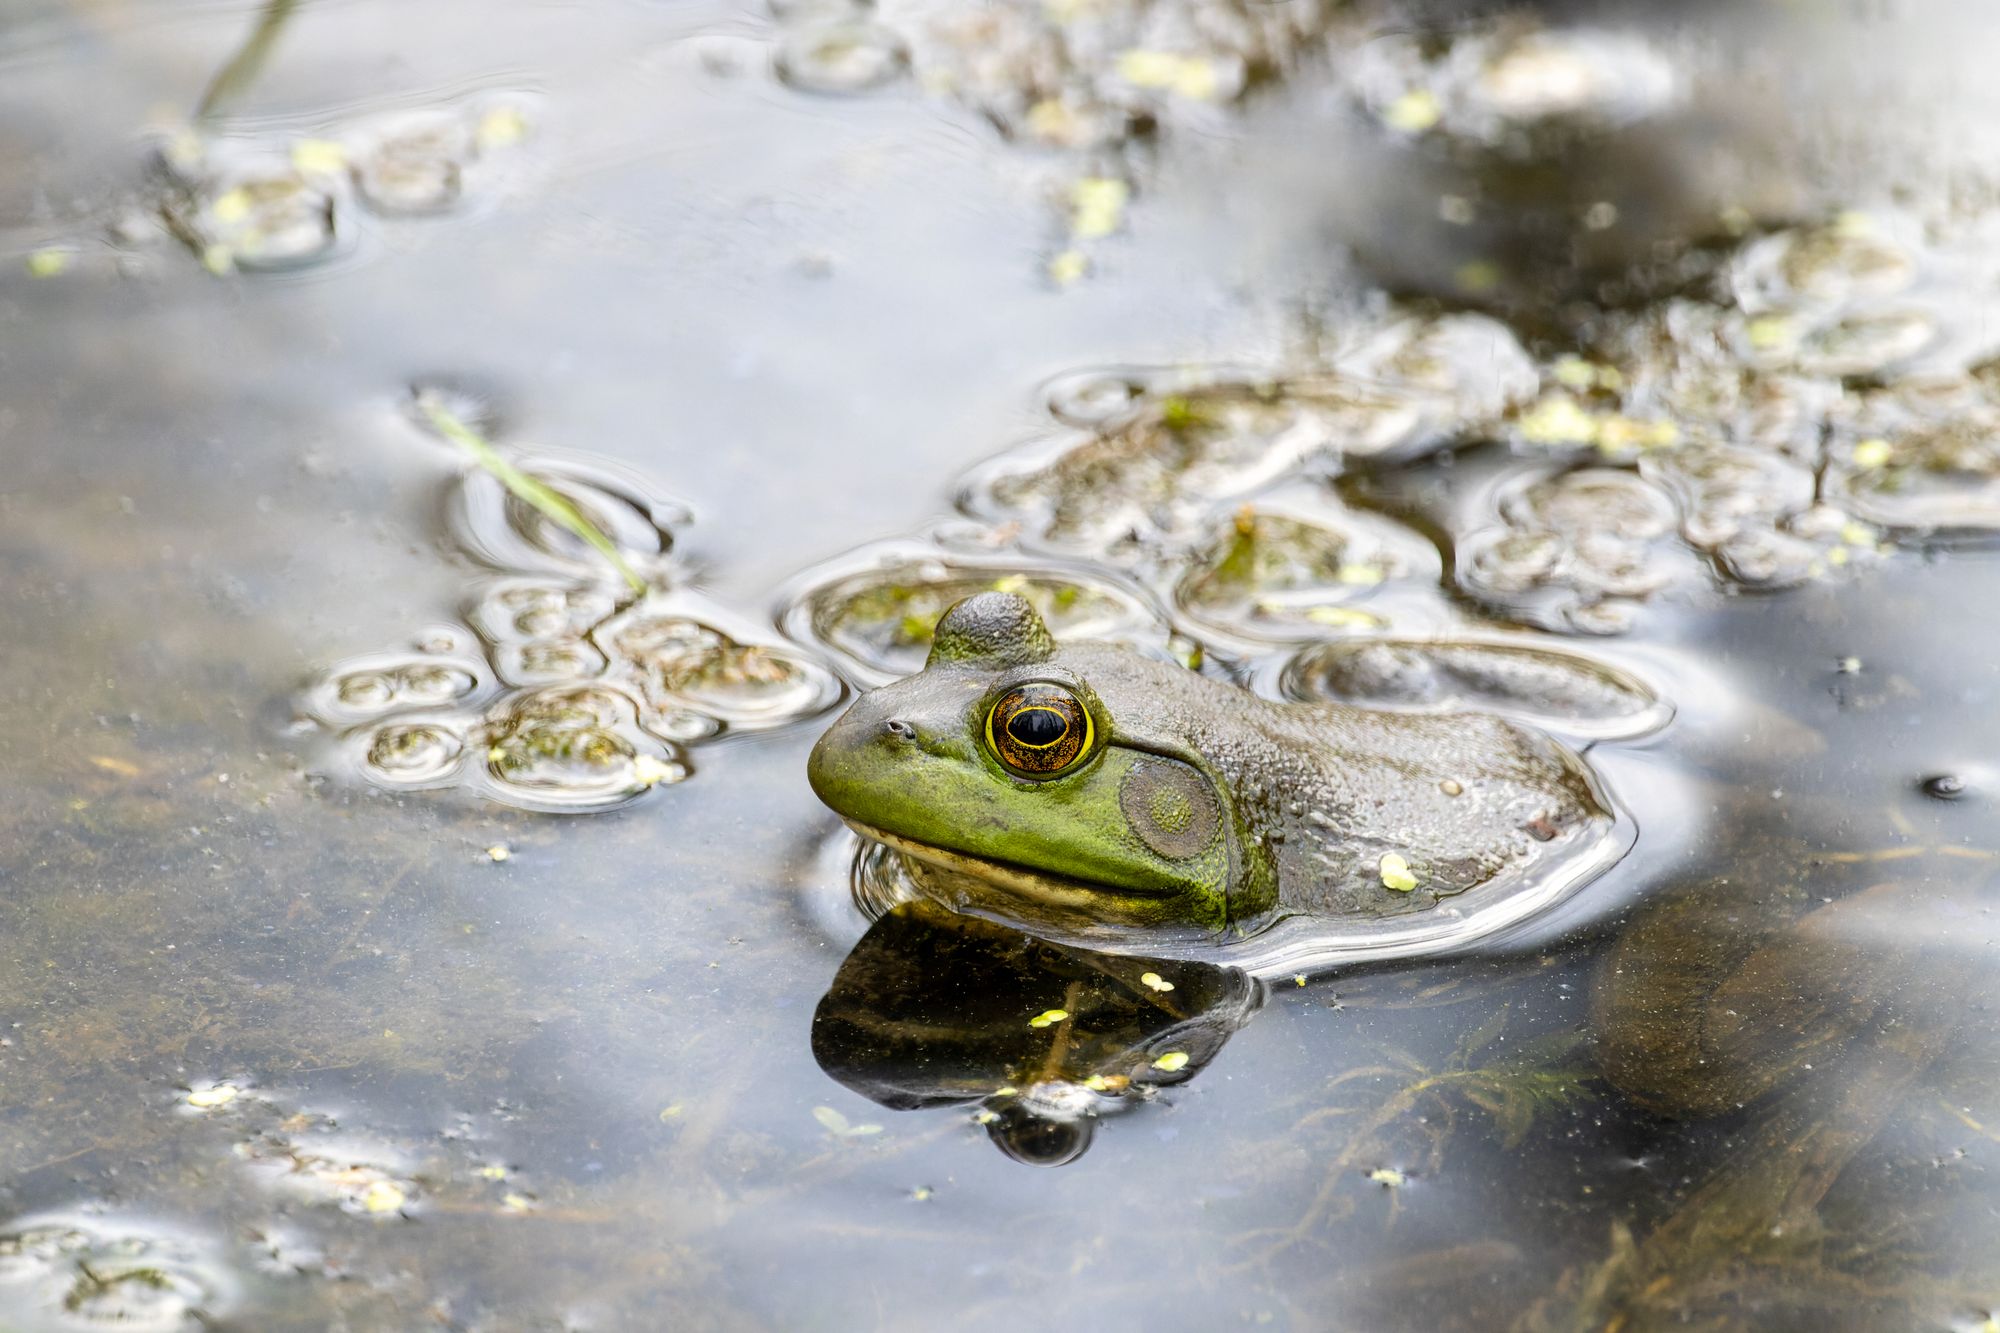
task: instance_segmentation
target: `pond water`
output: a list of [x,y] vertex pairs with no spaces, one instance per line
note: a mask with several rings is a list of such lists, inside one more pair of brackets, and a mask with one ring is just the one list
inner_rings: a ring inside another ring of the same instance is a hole
[[[1996,952],[2000,397],[1993,17],[1973,3],[1490,4],[1312,0],[442,4],[365,0],[22,0],[0,31],[0,1291],[0,1328],[23,1329],[995,1329],[1063,1317],[1123,1328],[1578,1330],[2000,1327]],[[1578,746],[1619,814],[1607,856],[1496,909],[1416,896],[1423,932],[1374,945],[1314,925],[1169,957],[1082,949],[936,909],[812,797],[805,758],[845,700],[919,668],[939,613],[993,587],[1029,595],[1061,638],[1110,638],[1270,696],[1499,710]],[[527,498],[538,484],[609,542],[615,563]]]

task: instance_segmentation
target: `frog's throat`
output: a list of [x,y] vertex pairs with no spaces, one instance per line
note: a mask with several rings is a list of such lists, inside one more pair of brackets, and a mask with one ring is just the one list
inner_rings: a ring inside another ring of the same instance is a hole
[[1084,912],[1102,903],[1107,896],[1159,901],[1172,897],[1179,890],[1167,884],[1154,891],[1106,886],[1005,862],[984,859],[896,835],[854,819],[843,817],[848,826],[860,835],[920,861],[957,872],[1048,905]]

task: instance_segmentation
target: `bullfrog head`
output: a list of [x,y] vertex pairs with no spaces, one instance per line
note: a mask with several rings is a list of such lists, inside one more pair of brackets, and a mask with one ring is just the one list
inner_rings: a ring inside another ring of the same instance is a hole
[[904,853],[917,888],[947,906],[1051,938],[1126,946],[1258,933],[1281,917],[1301,917],[1308,931],[1338,937],[1343,927],[1393,918],[1420,929],[1446,899],[1511,883],[1549,864],[1604,865],[1612,816],[1579,758],[1547,736],[1482,713],[1393,714],[1338,704],[1281,703],[1113,644],[1056,642],[1024,597],[990,591],[960,601],[939,620],[924,671],[864,695],[816,745],[808,766],[813,790],[860,833]]
[[864,695],[816,745],[807,770],[815,792],[863,835],[896,848],[917,862],[925,887],[958,909],[1030,926],[1060,922],[1070,930],[1127,927],[1209,933],[1268,909],[1276,885],[1271,865],[1247,836],[1225,777],[1195,743],[1169,699],[1146,698],[1142,665],[1188,674],[1100,644],[1059,648],[1030,604],[1016,594],[982,593],[959,602],[940,619],[924,671]]

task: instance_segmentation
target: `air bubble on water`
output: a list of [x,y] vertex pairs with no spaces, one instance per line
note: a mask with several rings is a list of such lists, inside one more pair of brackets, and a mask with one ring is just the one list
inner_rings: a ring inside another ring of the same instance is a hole
[[[736,622],[719,608],[690,594],[669,594],[648,599],[599,627],[595,637],[639,682],[651,714],[664,720],[654,731],[687,725],[673,720],[687,714],[706,716],[727,729],[758,730],[781,726],[823,712],[840,698],[844,687],[831,669],[764,631]],[[718,625],[730,620],[734,635]]]
[[724,730],[724,722],[710,714],[690,709],[652,707],[641,719],[641,725],[652,734],[675,744],[693,744],[719,736]]
[[475,657],[460,654],[455,643],[444,651],[379,654],[349,659],[325,671],[309,683],[299,699],[304,710],[328,726],[339,729],[401,713],[459,706],[475,706],[492,691],[492,675],[486,664]]
[[782,36],[773,64],[779,81],[799,91],[825,95],[855,95],[878,90],[900,79],[909,68],[909,49],[899,34],[883,25],[859,20],[836,20],[797,27]]
[[482,790],[494,799],[523,808],[561,812],[613,808],[660,784],[682,779],[687,771],[676,752],[640,727],[640,706],[634,698],[606,684],[527,690],[496,703],[478,734],[485,762],[480,772]]
[[401,117],[373,128],[350,152],[354,182],[361,199],[376,211],[392,215],[420,215],[448,211],[461,201],[467,168],[476,151],[473,125],[466,116],[446,111],[429,111]]
[[[1152,371],[1083,372],[1054,382],[1050,412],[1080,432],[1030,442],[972,470],[963,483],[959,505],[974,516],[1021,525],[1035,544],[1125,565],[1141,558],[1149,537],[1183,537],[1219,504],[1291,476],[1334,466],[1343,458],[1406,459],[1489,435],[1503,413],[1531,399],[1540,381],[1533,363],[1509,329],[1480,315],[1420,317],[1394,313],[1345,332],[1326,365],[1267,375],[1225,365]],[[1120,391],[1130,400],[1122,410],[1115,405]]]
[[169,191],[163,208],[169,229],[217,274],[237,269],[282,270],[307,267],[331,257],[344,245],[346,198],[338,187],[301,172],[285,158],[274,156],[266,162],[247,161],[238,165],[194,172]]
[[1819,545],[1782,531],[1769,530],[1744,534],[1717,546],[1713,551],[1724,571],[1735,581],[1750,587],[1779,588],[1798,586],[1820,576],[1826,569],[1823,550]]
[[1506,594],[1526,593],[1555,579],[1568,555],[1564,539],[1554,532],[1537,530],[1523,531],[1501,530],[1479,538],[1470,538],[1459,545],[1461,559],[1467,561],[1467,580],[1490,592]]
[[603,674],[608,667],[604,656],[592,643],[582,639],[537,639],[524,642],[499,644],[493,651],[494,666],[501,679],[511,686],[528,686],[562,684],[587,680]]
[[607,582],[536,578],[518,578],[495,581],[487,586],[473,603],[467,618],[491,644],[502,645],[567,641],[582,637],[617,610],[621,587]]
[[1435,133],[1511,154],[1530,153],[1543,143],[1560,143],[1543,134],[1615,130],[1673,109],[1684,97],[1683,81],[1671,60],[1640,34],[1592,27],[1545,28],[1528,21],[1516,20],[1463,29],[1442,41],[1399,34],[1356,45],[1345,60],[1344,83],[1385,127],[1407,136]]
[[1840,308],[1858,301],[1873,301],[1897,296],[1911,287],[1919,272],[1920,241],[1913,221],[1902,217],[1850,212],[1818,225],[1789,229],[1753,239],[1738,250],[1729,270],[1730,289],[1739,307],[1751,314],[1804,307]]
[[407,720],[388,723],[372,731],[360,733],[362,772],[379,785],[409,789],[447,786],[458,774],[466,742],[451,722],[439,720]]
[[[1772,316],[1746,327],[1740,352],[1750,363],[1817,376],[1837,378],[1879,377],[1928,351],[1941,337],[1940,325],[1932,315],[1920,310],[1862,311],[1815,324],[1800,318],[1779,322]],[[1765,327],[1772,332],[1760,336]]]
[[1622,635],[1629,632],[1636,622],[1641,608],[1638,602],[1614,598],[1569,604],[1561,611],[1558,623],[1549,626],[1558,629],[1565,628],[1580,634],[1606,636]]
[[1466,96],[1473,109],[1515,123],[1560,119],[1592,121],[1612,127],[1648,117],[1672,105],[1680,94],[1680,77],[1671,62],[1639,34],[1579,28],[1532,31],[1501,38],[1483,57],[1478,73],[1468,81]]
[[1768,531],[1789,516],[1809,509],[1814,504],[1815,478],[1810,470],[1776,453],[1721,447],[1691,447],[1650,455],[1639,462],[1640,475],[1663,488],[1678,501],[1683,536],[1696,547],[1710,551],[1742,537]]
[[1512,620],[1542,628],[1597,634],[1625,632],[1641,600],[1690,576],[1695,571],[1675,537],[1678,513],[1670,494],[1631,469],[1585,468],[1523,471],[1502,480],[1489,504],[1499,522],[1473,526],[1457,538],[1456,578],[1461,589]]
[[493,196],[497,173],[532,128],[530,100],[520,92],[481,95],[419,110],[391,112],[357,122],[343,130],[335,145],[346,161],[357,196],[373,212],[391,218],[415,218],[455,211],[470,202]]
[[1046,382],[1043,388],[1048,413],[1060,423],[1083,429],[1097,429],[1121,418],[1146,396],[1153,373],[1145,370],[1091,369],[1065,373]]
[[1437,395],[1439,401],[1430,407],[1432,432],[1447,436],[1465,427],[1487,424],[1533,398],[1541,382],[1537,368],[1514,332],[1501,322],[1479,314],[1459,313],[1440,316],[1394,318],[1380,328],[1364,330],[1352,348],[1336,355],[1335,366],[1413,394]]
[[1987,535],[2000,530],[2000,396],[1979,375],[1925,391],[1893,390],[1871,394],[1836,446],[1826,480],[1827,498],[1864,520],[1903,536],[1927,537],[1932,534]]
[[765,0],[771,17],[780,23],[791,24],[832,20],[847,20],[864,18],[873,8],[872,0]]

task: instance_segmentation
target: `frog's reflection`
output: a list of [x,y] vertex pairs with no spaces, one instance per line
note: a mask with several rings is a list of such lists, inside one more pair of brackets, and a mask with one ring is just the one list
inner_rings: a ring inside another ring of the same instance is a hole
[[815,1057],[828,1075],[881,1105],[897,1110],[956,1105],[974,1106],[994,1143],[1017,1162],[1056,1167],[1075,1160],[1089,1148],[1099,1118],[1194,1077],[1262,1003],[1263,987],[1240,971],[1203,964],[1100,955],[1053,945],[995,923],[958,915],[927,902],[906,902],[880,917],[846,958],[815,1014],[811,1038]]

